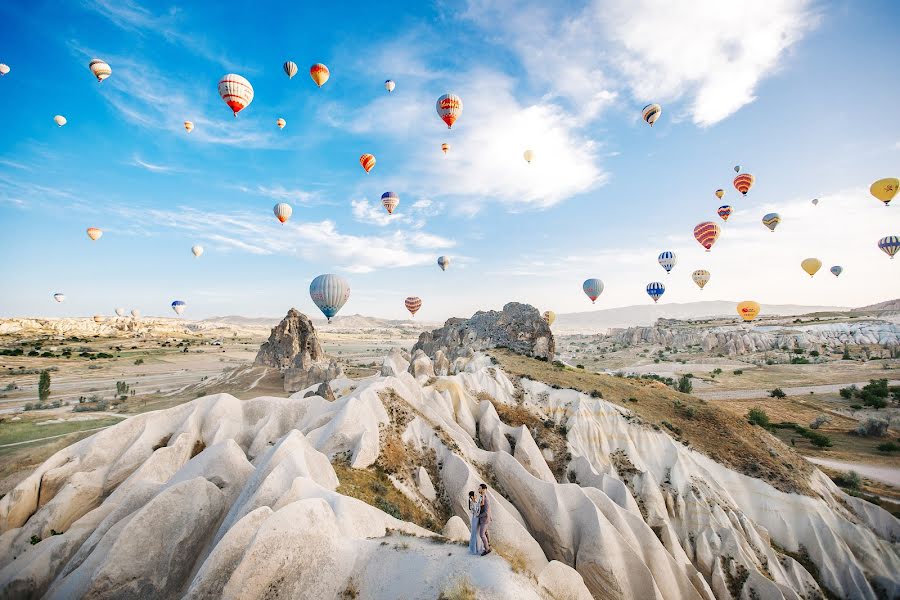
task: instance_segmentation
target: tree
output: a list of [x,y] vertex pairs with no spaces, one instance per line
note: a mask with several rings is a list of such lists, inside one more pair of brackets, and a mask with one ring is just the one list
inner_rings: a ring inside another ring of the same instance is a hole
[[43,402],[47,401],[50,395],[51,380],[49,371],[43,370],[40,374],[38,389],[39,401]]
[[766,412],[760,408],[753,408],[748,411],[747,417],[749,422],[765,428],[769,427],[770,421]]
[[771,398],[777,398],[782,399],[786,397],[786,395],[781,388],[776,388],[772,390],[771,390],[769,394]]
[[682,393],[689,394],[692,392],[692,385],[691,378],[685,375],[679,379],[678,384],[678,391]]

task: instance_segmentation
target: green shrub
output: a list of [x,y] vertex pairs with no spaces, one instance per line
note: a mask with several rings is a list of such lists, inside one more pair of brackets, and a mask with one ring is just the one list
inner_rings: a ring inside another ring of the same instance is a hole
[[773,398],[777,398],[782,399],[786,397],[786,395],[781,388],[775,388],[769,392],[769,396]]
[[845,388],[841,388],[839,391],[840,396],[844,399],[848,400],[852,398],[854,394],[858,391],[855,385],[851,385],[850,387]]
[[888,441],[878,445],[877,448],[878,451],[889,453],[900,451],[900,444],[892,441]]
[[680,378],[678,382],[677,390],[682,393],[689,394],[692,392],[692,383],[691,378],[685,375]]
[[135,366],[136,365],[140,365],[144,364],[144,360],[143,358],[139,358],[134,361]]
[[748,421],[753,424],[766,428],[770,427],[770,421],[768,416],[764,410],[760,408],[751,408],[748,412],[747,417]]
[[734,370],[733,373],[735,375],[741,375],[743,374],[743,370],[737,369],[739,370]]
[[838,486],[854,490],[859,490],[862,484],[861,476],[856,471],[849,471],[847,472],[836,476],[832,479]]

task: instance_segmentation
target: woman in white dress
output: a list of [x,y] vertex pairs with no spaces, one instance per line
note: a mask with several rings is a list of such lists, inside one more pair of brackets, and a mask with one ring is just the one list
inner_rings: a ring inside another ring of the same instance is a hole
[[478,534],[478,529],[480,509],[481,504],[476,497],[474,491],[469,491],[468,504],[470,515],[470,539],[469,550],[471,554],[477,555],[481,555],[483,549],[481,540]]

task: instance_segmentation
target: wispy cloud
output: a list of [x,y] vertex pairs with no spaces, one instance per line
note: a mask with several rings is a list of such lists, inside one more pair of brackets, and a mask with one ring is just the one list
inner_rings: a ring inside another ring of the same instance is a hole
[[331,204],[322,199],[321,194],[317,192],[295,188],[289,188],[279,185],[272,186],[258,185],[253,186],[239,185],[235,188],[245,193],[269,198],[278,202],[285,202],[291,204],[311,205],[318,204]]
[[426,225],[428,218],[438,215],[443,211],[444,205],[428,199],[421,199],[413,202],[407,207],[403,206],[392,214],[388,214],[380,202],[372,202],[366,199],[351,200],[351,211],[355,220],[362,223],[384,227],[390,225],[398,225],[403,224],[415,229],[420,229]]
[[140,167],[152,172],[159,173],[171,173],[180,171],[180,169],[172,166],[151,163],[143,160],[137,155],[132,157],[131,165]]
[[31,171],[31,167],[17,162],[5,159],[0,158],[0,165],[15,169]]

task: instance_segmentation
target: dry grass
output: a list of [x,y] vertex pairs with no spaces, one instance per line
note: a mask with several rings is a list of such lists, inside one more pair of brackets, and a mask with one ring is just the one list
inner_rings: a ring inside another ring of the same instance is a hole
[[656,381],[627,379],[589,372],[579,369],[566,369],[504,350],[493,350],[489,353],[496,358],[506,373],[588,393],[600,392],[606,400],[628,408],[642,421],[660,430],[664,421],[674,426],[679,433],[667,431],[677,439],[721,463],[746,475],[764,480],[783,491],[812,495],[808,480],[813,467],[799,455],[778,441],[766,431],[750,424],[743,418],[689,395],[682,394]]
[[510,547],[495,545],[492,544],[492,550],[505,559],[513,572],[517,574],[528,573],[529,571],[526,558],[524,554],[518,550]]
[[461,576],[454,581],[448,587],[441,591],[438,600],[477,600],[476,590],[467,576]]
[[336,461],[333,465],[339,480],[340,484],[337,490],[340,494],[356,498],[389,514],[399,519],[411,522],[430,530],[437,531],[439,526],[432,517],[420,506],[408,498],[395,487],[383,470],[379,468],[353,469],[346,462]]

